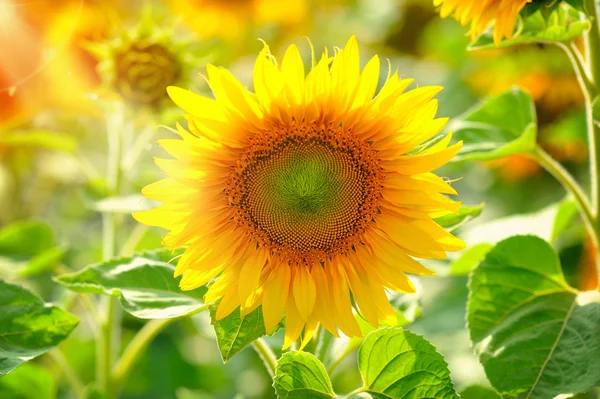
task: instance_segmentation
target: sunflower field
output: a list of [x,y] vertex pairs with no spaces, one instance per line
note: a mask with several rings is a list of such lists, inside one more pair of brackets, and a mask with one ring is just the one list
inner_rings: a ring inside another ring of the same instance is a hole
[[600,395],[600,0],[0,0],[0,399],[598,399]]

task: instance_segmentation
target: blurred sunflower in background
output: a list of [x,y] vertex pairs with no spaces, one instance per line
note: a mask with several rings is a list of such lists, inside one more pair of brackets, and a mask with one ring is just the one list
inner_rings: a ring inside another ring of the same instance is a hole
[[152,10],[148,8],[142,11],[141,21],[131,29],[118,32],[113,39],[86,43],[86,49],[98,59],[98,71],[103,83],[103,96],[109,98],[116,96],[129,106],[135,109],[148,111],[154,113],[170,106],[166,92],[168,86],[178,84],[187,84],[192,69],[199,60],[202,52],[190,51],[191,40],[178,32],[175,24],[159,26],[152,16]]
[[476,36],[482,33],[494,22],[493,35],[494,44],[498,45],[504,38],[511,39],[513,35],[519,14],[527,4],[534,0],[434,0],[434,6],[439,7],[440,17],[445,18],[451,15],[463,25],[470,23],[470,34],[473,40]]
[[254,26],[261,26],[266,24],[275,23],[288,27],[298,24],[304,20],[309,8],[307,0],[289,0],[284,2],[277,0],[232,0],[228,1],[212,0],[172,0],[170,4],[175,15],[180,15],[183,19],[202,39],[221,38],[229,41],[241,38],[247,30]]
[[358,45],[354,37],[332,57],[326,51],[306,76],[298,48],[290,45],[279,67],[266,45],[255,62],[253,79],[255,94],[248,92],[229,71],[209,65],[207,79],[217,100],[210,99],[176,87],[168,89],[172,100],[186,112],[189,132],[179,125],[177,130],[182,140],[169,139],[159,142],[175,159],[157,159],[157,164],[169,177],[144,188],[143,195],[165,203],[154,210],[134,214],[140,222],[169,229],[163,243],[170,248],[188,245],[175,271],[184,290],[197,288],[218,277],[206,293],[206,302],[220,301],[215,317],[222,319],[240,306],[242,317],[261,305],[266,329],[269,334],[286,314],[285,348],[290,346],[304,330],[303,346],[309,341],[319,322],[337,337],[339,329],[349,337],[362,335],[352,311],[354,298],[359,313],[371,324],[396,323],[396,313],[386,297],[386,289],[411,293],[416,290],[404,273],[432,274],[412,257],[444,259],[446,252],[463,249],[465,244],[431,220],[443,214],[457,213],[460,205],[442,194],[457,194],[448,183],[431,172],[448,162],[460,150],[460,143],[449,146],[451,135],[436,137],[447,122],[447,118],[436,119],[438,87],[422,87],[405,92],[412,80],[398,78],[398,73],[390,74],[375,98],[380,75],[379,57],[373,57],[361,72]]

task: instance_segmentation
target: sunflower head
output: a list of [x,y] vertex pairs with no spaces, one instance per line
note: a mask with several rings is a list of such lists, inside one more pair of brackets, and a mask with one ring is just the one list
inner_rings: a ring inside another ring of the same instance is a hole
[[118,50],[113,54],[114,72],[114,79],[113,84],[116,91],[127,101],[135,105],[158,106],[165,96],[165,88],[178,82],[181,72],[181,65],[177,62],[176,55],[163,45],[151,41],[140,40],[129,43],[127,47]]
[[98,69],[107,89],[117,94],[128,104],[135,107],[158,109],[170,103],[166,93],[166,88],[171,85],[186,83],[185,78],[188,74],[193,64],[189,58],[187,50],[189,43],[185,40],[177,41],[174,33],[175,27],[171,26],[164,29],[159,29],[152,20],[150,13],[146,11],[139,25],[130,30],[122,32],[113,39],[103,42],[87,43],[86,48],[99,60]]
[[238,41],[248,34],[250,29],[263,27],[270,24],[284,25],[288,29],[304,21],[308,10],[308,0],[288,0],[284,2],[277,0],[171,0],[170,4],[173,13],[180,16],[202,39],[221,38],[230,42]]
[[304,331],[305,344],[319,322],[336,336],[339,330],[351,337],[362,334],[353,313],[353,307],[372,324],[395,323],[395,313],[386,296],[386,290],[414,292],[414,287],[404,273],[430,274],[415,258],[444,258],[447,251],[461,250],[464,244],[435,223],[432,218],[458,211],[459,205],[442,194],[457,194],[446,181],[432,173],[458,153],[460,143],[449,146],[451,135],[436,137],[448,119],[436,119],[437,101],[433,98],[441,87],[426,87],[405,91],[412,81],[390,73],[376,96],[380,73],[379,57],[373,57],[361,72],[357,40],[353,38],[331,57],[326,51],[307,74],[297,46],[290,46],[279,65],[266,46],[260,53],[254,66],[254,93],[247,91],[229,71],[209,65],[206,75],[215,96],[214,100],[180,88],[169,87],[170,98],[187,113],[187,128],[176,126],[181,138],[160,142],[175,159],[156,160],[169,177],[144,188],[145,196],[165,203],[154,210],[134,215],[141,222],[170,229],[163,242],[168,247],[188,246],[177,267],[183,289],[194,289],[214,279],[205,297],[206,302],[220,301],[216,316],[222,319],[238,307],[243,315],[262,305],[266,330],[270,333],[286,314],[286,348]]
[[473,39],[487,29],[492,22],[495,22],[493,33],[494,44],[498,45],[504,38],[512,39],[519,14],[527,4],[537,0],[434,0],[434,6],[439,7],[440,17],[445,18],[451,15],[463,25],[470,23],[470,34]]

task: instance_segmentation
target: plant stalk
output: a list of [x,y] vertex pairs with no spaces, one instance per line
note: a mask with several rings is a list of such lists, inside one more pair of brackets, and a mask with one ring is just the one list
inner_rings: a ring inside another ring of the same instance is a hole
[[[133,338],[124,351],[121,357],[112,370],[112,381],[116,391],[118,390],[125,381],[131,370],[143,352],[149,345],[154,338],[167,327],[178,320],[178,318],[172,318],[170,319],[155,319],[148,322],[143,326]],[[187,316],[188,317],[200,313],[209,309],[209,305],[204,305]]]
[[328,356],[330,347],[335,337],[328,331],[324,327],[320,326],[321,330],[319,337],[318,335],[317,345],[315,349],[315,355],[321,362],[325,364]]
[[115,387],[120,387],[127,377],[132,368],[143,352],[157,335],[169,325],[173,323],[177,319],[155,319],[146,323],[135,336],[124,351],[120,359],[112,370],[112,382]]
[[[111,378],[111,369],[120,345],[120,310],[117,297],[111,296],[102,300],[105,318],[101,326],[101,337],[97,341],[97,380],[107,398],[112,399],[115,394]],[[122,139],[121,134],[126,121],[122,104],[114,104],[115,108],[106,115],[108,150],[108,160],[106,180],[107,188],[110,195],[118,195],[120,191],[122,172],[121,164],[122,152]],[[117,233],[118,223],[117,216],[113,213],[107,212],[102,214],[103,222],[103,260],[107,260],[115,256],[117,252]]]
[[266,368],[271,378],[275,377],[277,362],[276,356],[272,350],[268,345],[261,337],[252,342],[253,347],[263,361]]
[[85,386],[75,371],[71,366],[60,349],[57,348],[49,352],[49,354],[53,361],[56,363],[68,382],[71,387],[76,398],[81,399],[85,398]]
[[598,18],[599,14],[599,6],[596,0],[585,0],[585,6],[591,21],[591,28],[584,37],[586,58],[593,83],[593,90],[587,91],[586,102],[586,112],[588,127],[589,160],[590,172],[590,180],[591,202],[592,210],[594,217],[593,231],[589,232],[596,250],[596,263],[598,287],[600,290],[600,224],[599,220],[600,210],[600,183],[598,180],[600,176],[600,126],[594,119],[594,105],[599,94],[600,82],[600,26]]

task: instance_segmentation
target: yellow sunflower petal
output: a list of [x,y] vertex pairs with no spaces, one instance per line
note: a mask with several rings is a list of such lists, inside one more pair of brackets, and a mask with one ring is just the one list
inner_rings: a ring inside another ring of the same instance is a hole
[[263,314],[266,332],[270,334],[283,317],[289,290],[291,274],[290,267],[286,265],[281,265],[273,270],[269,279],[264,288]]

